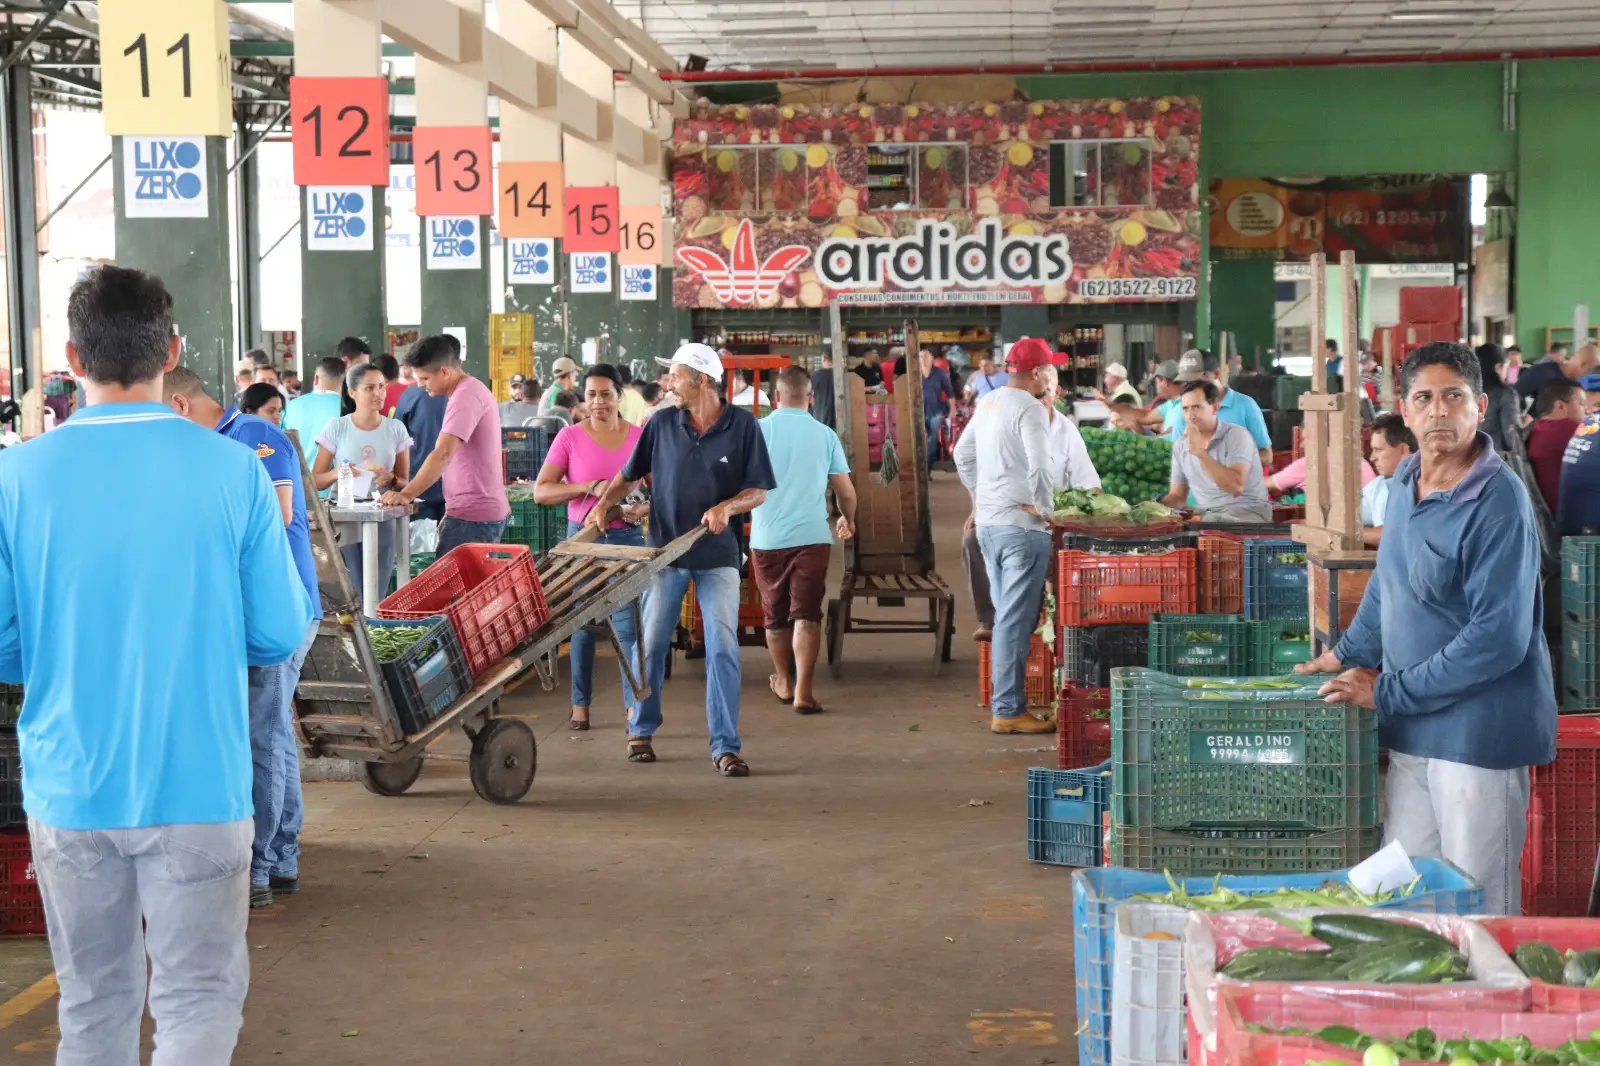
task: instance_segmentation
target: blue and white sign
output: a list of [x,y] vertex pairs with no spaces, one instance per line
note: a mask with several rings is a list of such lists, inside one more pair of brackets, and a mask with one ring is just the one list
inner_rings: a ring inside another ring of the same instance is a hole
[[372,188],[364,186],[311,186],[306,188],[306,211],[303,224],[308,226],[307,247],[309,251],[372,251],[374,246],[373,205]]
[[569,256],[569,291],[576,293],[608,293],[612,291],[612,276],[611,257],[609,253],[574,253]]
[[201,137],[152,137],[131,136],[123,138],[123,184],[124,218],[204,218],[208,217],[205,139]]
[[555,244],[553,238],[509,238],[505,241],[506,251],[506,279],[508,284],[553,285],[555,278],[554,264]]
[[620,266],[620,275],[621,285],[620,298],[625,301],[654,301],[657,297],[656,266],[652,264]]
[[477,269],[482,261],[483,236],[480,217],[471,215],[455,216],[431,216],[423,219],[426,248],[426,267],[431,270],[460,270]]

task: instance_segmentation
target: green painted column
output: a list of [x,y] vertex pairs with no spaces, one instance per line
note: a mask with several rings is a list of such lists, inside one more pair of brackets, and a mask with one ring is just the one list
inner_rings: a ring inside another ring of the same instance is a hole
[[691,309],[675,307],[673,303],[673,284],[676,268],[664,267],[660,272],[662,279],[662,306],[660,324],[662,350],[659,354],[666,357],[682,343],[693,339],[693,318]]
[[1224,331],[1231,332],[1247,366],[1251,366],[1257,346],[1263,353],[1275,344],[1276,296],[1273,260],[1218,260],[1210,264],[1210,329],[1212,333]]
[[656,355],[663,354],[660,336],[664,291],[666,305],[670,308],[671,296],[670,279],[663,277],[662,269],[656,265],[650,283],[648,298],[626,298],[627,268],[618,267],[619,298],[617,305],[617,322],[612,357],[618,364],[652,363]]
[[566,310],[563,285],[564,263],[560,250],[561,240],[556,238],[511,238],[503,240],[501,250],[504,257],[507,313],[531,313],[534,321],[533,359],[535,377],[544,382],[549,382],[551,363],[567,353],[566,328]]
[[341,338],[354,335],[366,341],[376,353],[385,349],[385,187],[341,186],[302,188],[301,242],[302,252],[302,320],[299,346],[303,378],[307,377],[318,359],[332,354]]
[[233,398],[234,329],[232,307],[226,139],[218,137],[117,137],[113,139],[115,242],[118,265],[141,269],[159,276],[173,297],[175,322],[183,339],[183,364],[193,369],[224,404]]
[[1045,305],[1002,305],[1000,313],[1000,332],[1004,343],[1011,344],[1025,337],[1038,338],[1051,338],[1049,323],[1049,308]]
[[605,359],[614,359],[619,336],[619,280],[615,254],[607,256],[605,274],[609,282],[609,291],[593,293],[574,291],[584,283],[577,263],[580,257],[568,254],[563,257],[564,289],[567,310],[569,355],[580,362],[584,341],[605,337]]
[[490,218],[469,216],[437,216],[422,219],[421,331],[425,335],[459,331],[465,355],[465,370],[485,381],[489,380],[488,326],[490,310],[490,255],[495,253],[488,240]]
[[1198,245],[1198,261],[1197,295],[1192,308],[1193,320],[1194,346],[1206,350],[1216,350],[1212,343],[1212,310],[1211,303],[1212,283],[1209,245],[1210,229],[1210,213],[1205,206],[1208,202],[1210,181],[1207,163],[1208,157],[1203,152],[1198,169],[1197,192],[1200,206],[1198,210],[1200,229]]

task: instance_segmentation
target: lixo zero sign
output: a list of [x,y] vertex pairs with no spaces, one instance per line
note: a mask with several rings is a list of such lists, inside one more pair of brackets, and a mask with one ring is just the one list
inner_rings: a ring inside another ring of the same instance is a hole
[[128,137],[123,140],[123,211],[126,218],[206,218],[208,214],[205,141],[203,137]]
[[857,237],[824,241],[817,250],[817,272],[824,284],[837,289],[879,288],[887,282],[906,289],[1003,286],[1030,287],[1064,283],[1073,273],[1067,238],[1064,234],[1004,236],[998,219],[983,219],[972,234],[958,237],[955,227],[944,221],[921,219],[914,235],[892,238]]

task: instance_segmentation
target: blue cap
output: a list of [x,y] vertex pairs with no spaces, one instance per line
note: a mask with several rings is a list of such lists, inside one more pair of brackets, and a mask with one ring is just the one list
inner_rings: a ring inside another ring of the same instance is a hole
[[1600,391],[1600,374],[1586,375],[1579,379],[1579,384],[1586,392],[1591,391]]

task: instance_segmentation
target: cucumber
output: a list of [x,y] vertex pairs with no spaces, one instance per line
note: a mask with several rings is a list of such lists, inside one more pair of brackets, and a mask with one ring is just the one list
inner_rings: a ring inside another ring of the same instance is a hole
[[1532,940],[1518,945],[1513,952],[1513,959],[1529,978],[1552,984],[1563,984],[1563,961],[1561,955],[1550,944],[1536,940]]
[[1311,935],[1337,949],[1343,947],[1360,949],[1373,945],[1405,942],[1412,943],[1419,942],[1432,944],[1437,950],[1453,950],[1454,946],[1445,938],[1419,925],[1401,921],[1392,921],[1361,915],[1314,915],[1310,920],[1309,931]]
[[1569,953],[1563,969],[1562,983],[1569,986],[1580,987],[1585,985],[1600,972],[1600,949],[1587,949],[1583,951]]
[[1338,978],[1355,983],[1399,983],[1418,984],[1437,983],[1446,979],[1459,979],[1467,977],[1467,960],[1453,948],[1442,951],[1413,942],[1401,942],[1370,947],[1339,968]]
[[1286,981],[1311,980],[1331,976],[1330,952],[1301,951],[1275,946],[1263,946],[1242,952],[1227,963],[1219,972],[1230,978],[1249,981],[1258,980]]

